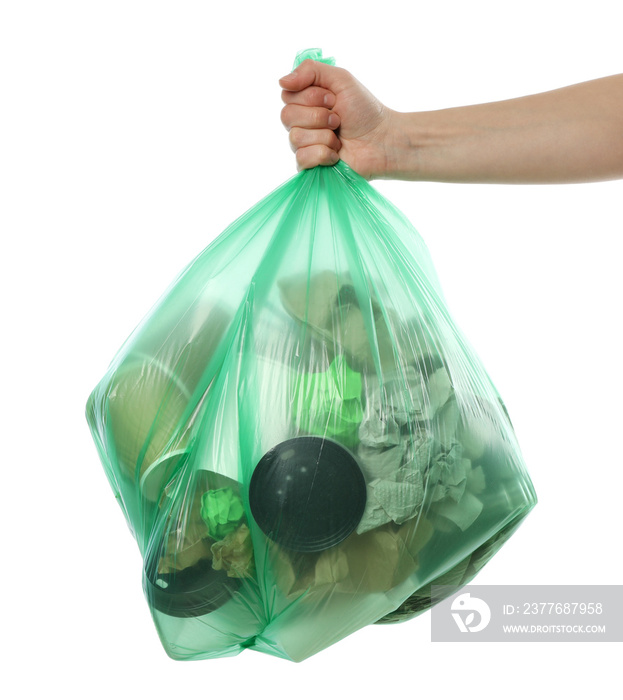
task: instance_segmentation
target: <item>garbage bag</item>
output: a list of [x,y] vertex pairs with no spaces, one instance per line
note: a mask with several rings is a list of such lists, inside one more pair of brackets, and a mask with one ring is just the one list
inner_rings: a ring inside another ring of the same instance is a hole
[[[172,659],[228,657],[249,648],[294,661],[301,661],[370,623],[404,621],[431,607],[431,585],[461,586],[468,582],[501,546],[537,502],[505,405],[471,346],[451,318],[425,244],[405,216],[343,162],[298,173],[231,224],[181,274],[125,342],[87,402],[87,419],[106,474],[143,556],[143,588],[163,646]],[[314,51],[298,55],[329,61]]]

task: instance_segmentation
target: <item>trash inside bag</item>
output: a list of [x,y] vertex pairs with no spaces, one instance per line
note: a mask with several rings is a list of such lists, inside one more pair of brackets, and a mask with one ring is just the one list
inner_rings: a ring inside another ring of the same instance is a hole
[[517,527],[537,501],[506,408],[475,353],[450,317],[426,245],[403,215],[345,163],[300,172],[239,218],[190,264],[131,335],[88,400],[87,417],[106,474],[144,558],[143,587],[164,649],[175,660],[232,656],[247,648],[295,661],[303,660],[368,624],[406,620],[431,607],[431,585],[459,587],[470,581]]

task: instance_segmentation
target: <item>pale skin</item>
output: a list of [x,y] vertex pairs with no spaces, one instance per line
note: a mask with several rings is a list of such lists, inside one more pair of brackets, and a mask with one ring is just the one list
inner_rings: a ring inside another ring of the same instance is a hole
[[445,182],[529,184],[591,182],[623,178],[623,74],[596,79],[551,91],[503,101],[434,111],[402,113],[386,107],[346,70],[308,59],[300,64],[295,71],[279,81],[285,106],[281,114],[299,170],[336,163],[340,158],[366,179],[423,180]]

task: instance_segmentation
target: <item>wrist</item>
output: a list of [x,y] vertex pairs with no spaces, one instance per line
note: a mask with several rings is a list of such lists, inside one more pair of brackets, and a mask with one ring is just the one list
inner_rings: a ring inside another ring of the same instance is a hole
[[457,118],[456,110],[447,109],[427,112],[392,113],[391,135],[388,140],[387,155],[387,167],[381,178],[390,179],[449,182],[471,182],[483,158],[488,158],[482,152],[481,136],[464,113],[462,119]]
[[403,113],[390,110],[386,122],[386,128],[383,147],[385,157],[383,167],[375,176],[376,179],[417,180],[425,179],[426,168],[425,167],[426,145],[431,139],[421,113]]

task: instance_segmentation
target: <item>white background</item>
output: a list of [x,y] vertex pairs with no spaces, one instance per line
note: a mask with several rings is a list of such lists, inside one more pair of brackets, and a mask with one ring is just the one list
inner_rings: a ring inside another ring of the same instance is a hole
[[[278,698],[493,698],[613,696],[603,689],[619,680],[620,644],[431,644],[429,613],[401,625],[367,627],[299,665],[247,650],[235,658],[187,663],[170,661],[161,647],[142,594],[140,556],[104,476],[84,418],[84,403],[121,343],[177,273],[228,224],[296,171],[280,116],[279,77],[288,72],[297,51],[318,46],[352,72],[386,105],[407,112],[517,97],[622,71],[620,17],[612,0],[580,2],[456,0],[308,3],[278,2],[36,2],[8,0],[0,11],[0,196],[2,315],[2,501],[3,565],[2,570],[4,687],[14,682],[11,698],[58,697],[244,698],[256,694]],[[497,186],[383,182],[374,185],[405,212],[429,244],[452,314],[482,359],[510,411],[540,502],[520,529],[475,580],[480,584],[621,584],[621,517],[623,490],[621,446],[621,300],[622,182],[559,186]]]

